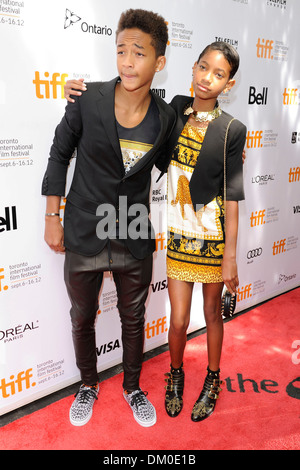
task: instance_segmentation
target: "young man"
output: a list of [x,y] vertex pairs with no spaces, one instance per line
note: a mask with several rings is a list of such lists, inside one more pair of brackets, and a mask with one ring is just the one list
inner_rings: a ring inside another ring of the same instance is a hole
[[[112,271],[116,286],[122,330],[124,380],[124,397],[130,406],[138,423],[143,426],[152,426],[156,421],[155,409],[140,388],[139,383],[143,354],[145,304],[152,275],[152,254],[155,249],[153,230],[148,216],[151,173],[154,164],[158,165],[158,150],[170,135],[175,119],[175,113],[163,100],[149,91],[155,73],[163,69],[165,65],[165,50],[168,38],[167,28],[163,18],[153,13],[139,9],[126,11],[121,15],[116,36],[118,76],[109,82],[90,83],[86,92],[73,103],[68,103],[65,114],[56,131],[42,187],[42,194],[47,196],[45,231],[45,240],[54,251],[65,251],[65,281],[71,304],[72,332],[77,365],[83,382],[70,409],[70,420],[73,425],[84,425],[89,421],[99,389],[94,325],[98,304],[98,297],[105,271]],[[65,209],[64,229],[60,223],[59,214],[60,199],[65,193],[67,168],[76,147],[77,151],[76,165]],[[146,217],[139,218],[138,234],[130,230],[134,217],[130,215],[130,208],[137,205],[146,209]],[[107,217],[107,207],[113,208]]]

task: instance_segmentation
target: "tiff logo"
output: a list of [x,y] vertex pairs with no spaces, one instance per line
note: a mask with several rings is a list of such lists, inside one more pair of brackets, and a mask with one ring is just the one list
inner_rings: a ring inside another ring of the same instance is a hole
[[289,182],[291,183],[295,182],[299,182],[300,180],[300,167],[298,167],[296,168],[290,169],[289,176]]
[[252,286],[252,284],[249,284],[245,286],[237,289],[237,302],[241,301],[242,300],[246,300],[246,299],[251,297],[252,296],[251,292]]
[[266,223],[265,220],[265,210],[260,210],[258,213],[256,210],[254,214],[253,211],[250,217],[250,226],[253,227],[260,225],[264,225]]
[[5,291],[8,290],[8,286],[7,285],[3,285],[1,282],[1,281],[5,279],[5,278],[4,274],[1,274],[2,273],[4,272],[4,268],[0,268],[0,292],[3,290]]
[[166,248],[165,242],[166,240],[166,234],[165,232],[161,232],[156,235],[156,251],[161,250],[167,249]]
[[35,89],[37,98],[42,99],[51,99],[51,89],[52,91],[52,98],[57,100],[58,94],[58,89],[60,89],[60,98],[64,100],[64,87],[68,74],[52,73],[52,79],[47,79],[50,75],[48,71],[43,74],[46,79],[41,79],[39,71],[35,71],[35,78],[32,83],[35,85]]
[[167,317],[165,316],[166,317],[158,318],[155,322],[155,320],[152,321],[152,325],[150,327],[150,323],[148,322],[145,327],[145,334],[147,339],[153,338],[153,337],[163,333],[167,331]]
[[25,386],[25,389],[30,389],[28,388],[33,387],[37,384],[29,379],[33,377],[32,373],[32,368],[25,371],[18,372],[16,379],[14,375],[10,375],[10,381],[6,381],[3,377],[0,382],[0,391],[2,391],[2,397],[7,398],[12,395],[14,395],[23,391],[23,386]]
[[282,239],[282,240],[275,242],[274,241],[273,248],[273,256],[278,255],[278,254],[286,252],[285,245],[286,247],[286,239]]
[[269,59],[273,60],[273,55],[271,55],[272,53],[274,41],[267,40],[258,38],[258,41],[256,45],[257,49],[257,56],[258,58]]
[[285,88],[283,95],[283,105],[296,105],[298,104],[297,99],[297,95],[298,89],[296,88],[291,89],[289,88]]
[[251,134],[249,130],[246,137],[246,144],[247,148],[259,148],[263,147],[262,140],[263,135],[263,131],[252,131]]

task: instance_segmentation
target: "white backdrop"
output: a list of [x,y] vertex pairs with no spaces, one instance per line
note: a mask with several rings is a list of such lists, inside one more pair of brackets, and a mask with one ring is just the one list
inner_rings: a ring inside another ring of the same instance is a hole
[[[62,116],[66,102],[62,95],[64,80],[82,77],[87,81],[108,80],[117,75],[115,55],[115,31],[120,13],[127,8],[139,8],[142,2],[134,0],[85,0],[84,4],[78,0],[0,0],[1,71],[0,76],[0,415],[79,380],[73,352],[69,314],[70,307],[63,280],[63,255],[52,253],[43,241],[45,200],[39,193],[55,128]],[[142,7],[162,14],[168,23],[170,37],[167,53],[167,68],[155,77],[153,87],[168,103],[175,94],[191,95],[192,67],[203,47],[216,40],[225,40],[236,47],[241,57],[241,66],[236,78],[237,84],[227,97],[220,97],[223,108],[244,122],[248,128],[244,174],[246,200],[240,203],[238,258],[240,282],[237,312],[300,285],[300,90],[299,31],[300,4],[298,0],[164,0],[145,0]],[[164,208],[166,177],[157,185],[155,181],[158,173],[154,170],[151,200],[157,239],[153,278],[147,305],[145,351],[167,342],[169,310],[165,269],[166,235]],[[97,321],[97,347],[99,371],[121,362],[122,351],[115,288],[110,276],[106,275],[101,297]],[[195,290],[190,331],[204,327],[201,286]],[[63,219],[64,203],[62,199],[61,214]],[[72,165],[67,179],[70,184]]]

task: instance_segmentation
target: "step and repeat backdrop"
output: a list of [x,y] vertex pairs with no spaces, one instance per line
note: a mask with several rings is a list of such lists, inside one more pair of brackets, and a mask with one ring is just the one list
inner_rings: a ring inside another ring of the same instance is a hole
[[[4,414],[23,405],[79,380],[73,350],[69,312],[70,306],[63,280],[64,255],[53,253],[44,242],[44,226],[45,200],[41,195],[41,185],[55,129],[63,114],[66,103],[62,89],[66,80],[84,78],[86,82],[109,80],[117,75],[115,44],[115,32],[120,13],[129,8],[140,8],[141,1],[67,0],[0,0],[0,32],[1,54],[0,79],[0,414]],[[169,35],[166,68],[154,78],[153,91],[169,102],[176,93],[193,96],[192,81],[192,66],[205,46],[214,41],[223,40],[235,46],[241,56],[241,67],[236,77],[237,83],[229,95],[219,97],[223,108],[247,125],[246,158],[244,176],[246,198],[240,205],[238,256],[240,284],[237,299],[237,313],[300,285],[300,90],[299,33],[300,1],[293,0],[144,0],[143,8],[160,13],[168,23]],[[158,171],[154,169],[150,199],[156,236],[153,277],[148,298],[145,328],[145,352],[166,343],[170,311],[165,268],[166,242],[166,176],[156,184]],[[101,371],[121,362],[122,346],[115,285],[110,275],[106,274],[99,300],[99,309],[96,322],[98,366]],[[195,286],[190,331],[204,327],[201,286]],[[68,188],[76,159],[75,155],[68,172]],[[63,223],[65,199],[61,199],[61,218]]]

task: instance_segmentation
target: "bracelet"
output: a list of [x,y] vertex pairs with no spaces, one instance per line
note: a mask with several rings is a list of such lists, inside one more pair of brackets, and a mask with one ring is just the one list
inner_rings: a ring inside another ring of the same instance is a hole
[[45,216],[60,216],[60,214],[58,213],[46,213]]

